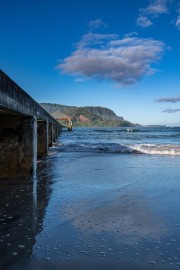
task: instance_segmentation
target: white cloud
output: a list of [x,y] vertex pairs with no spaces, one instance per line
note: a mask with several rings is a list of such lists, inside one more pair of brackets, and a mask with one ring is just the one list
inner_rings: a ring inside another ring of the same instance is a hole
[[147,17],[141,15],[141,17],[140,15],[138,19],[137,20],[137,24],[142,27],[144,28],[148,27],[153,24],[151,20],[150,21]]
[[88,23],[88,27],[92,30],[91,31],[103,26],[103,27],[107,27],[107,23],[106,25],[102,20],[98,18],[98,19],[91,21]]
[[84,82],[85,80],[85,78],[79,77],[75,79],[75,82]]
[[163,42],[157,40],[134,37],[128,37],[120,39],[118,35],[106,34],[107,35],[101,34],[89,33],[84,35],[77,45],[77,49],[68,57],[63,60],[58,66],[58,69],[67,74],[74,75],[78,77],[92,78],[110,80],[119,84],[119,86],[128,86],[134,84],[143,77],[154,73],[155,69],[152,68],[151,64],[155,62],[160,58],[165,46]]
[[153,101],[159,103],[165,103],[163,102],[168,103],[173,103],[180,102],[180,97],[177,97],[173,98],[160,98]]
[[161,14],[168,13],[168,9],[167,6],[168,0],[155,0],[151,1],[148,7],[143,10],[143,11],[145,14],[149,14],[155,16],[157,16]]
[[175,22],[177,28],[178,28],[179,31],[180,29],[180,7],[178,10],[178,15],[176,20],[176,24]]
[[118,35],[114,34],[103,34],[93,33],[89,32],[89,33],[84,35],[81,40],[77,44],[78,49],[79,49],[90,46],[92,47],[99,46],[103,45],[106,40],[110,40],[117,39],[118,37]]
[[179,30],[180,30],[180,16],[179,16],[176,21],[176,25]]
[[168,113],[173,113],[180,112],[180,109],[174,109],[168,108],[164,110],[161,112]]
[[162,14],[164,14],[168,13],[168,4],[169,0],[150,0],[150,1],[149,5],[146,8],[140,9],[139,15],[140,14],[137,20],[137,24],[142,27],[148,27],[152,25],[152,18],[157,17]]

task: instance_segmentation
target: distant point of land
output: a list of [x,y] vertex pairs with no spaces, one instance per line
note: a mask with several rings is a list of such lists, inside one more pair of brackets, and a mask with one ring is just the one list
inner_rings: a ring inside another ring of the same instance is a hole
[[122,116],[118,116],[110,109],[104,107],[96,106],[98,107],[90,106],[80,107],[63,105],[50,103],[40,103],[41,106],[47,111],[51,114],[57,111],[59,111],[71,117],[73,122],[73,126],[92,127],[110,127],[135,126],[135,124],[134,124],[129,121],[125,120]]

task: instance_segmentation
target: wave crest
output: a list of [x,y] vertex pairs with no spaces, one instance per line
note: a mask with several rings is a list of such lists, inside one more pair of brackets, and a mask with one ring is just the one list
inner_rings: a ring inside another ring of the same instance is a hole
[[113,143],[98,143],[94,144],[90,143],[83,143],[79,144],[75,143],[71,143],[71,144],[57,144],[50,150],[55,150],[61,152],[87,152],[102,153],[129,154],[138,154],[169,155],[180,155],[180,145],[172,145],[168,144],[164,145],[152,144],[133,144],[125,145]]
[[180,155],[180,145],[174,145],[168,144],[164,145],[152,144],[138,144],[131,146],[133,149],[145,154],[149,154],[164,155]]

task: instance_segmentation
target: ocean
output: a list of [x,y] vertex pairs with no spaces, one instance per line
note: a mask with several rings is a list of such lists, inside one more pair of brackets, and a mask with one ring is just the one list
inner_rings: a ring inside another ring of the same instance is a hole
[[62,144],[60,138],[60,146],[59,151],[66,152],[79,152],[112,153],[136,153],[153,154],[157,154],[180,155],[180,127],[169,128],[171,127],[141,127],[127,128],[121,127],[123,128],[82,128],[76,129],[71,133],[67,133],[63,135]]
[[36,178],[3,179],[0,184],[1,188],[0,205],[0,269],[58,269],[62,270],[121,269],[125,270],[174,269],[180,269],[180,132],[180,128],[160,127],[122,127],[118,128],[76,128],[71,132],[63,131],[57,141],[51,149],[48,157],[38,161],[38,170]]

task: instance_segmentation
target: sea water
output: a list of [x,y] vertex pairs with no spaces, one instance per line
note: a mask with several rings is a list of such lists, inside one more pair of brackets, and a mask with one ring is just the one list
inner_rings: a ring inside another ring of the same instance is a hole
[[75,129],[72,134],[68,133],[63,136],[63,140],[61,146],[60,151],[67,152],[89,152],[120,153],[136,153],[157,154],[180,155],[180,128],[176,127],[172,128],[168,127],[143,127],[127,128],[121,127],[123,128],[83,128]]
[[180,128],[152,127],[141,127],[123,128],[76,128],[71,132],[63,131],[55,144],[51,149],[49,157],[39,161],[37,178],[11,179],[1,181],[0,216],[1,223],[0,238],[0,266],[4,269],[89,269],[180,269],[180,146]]

